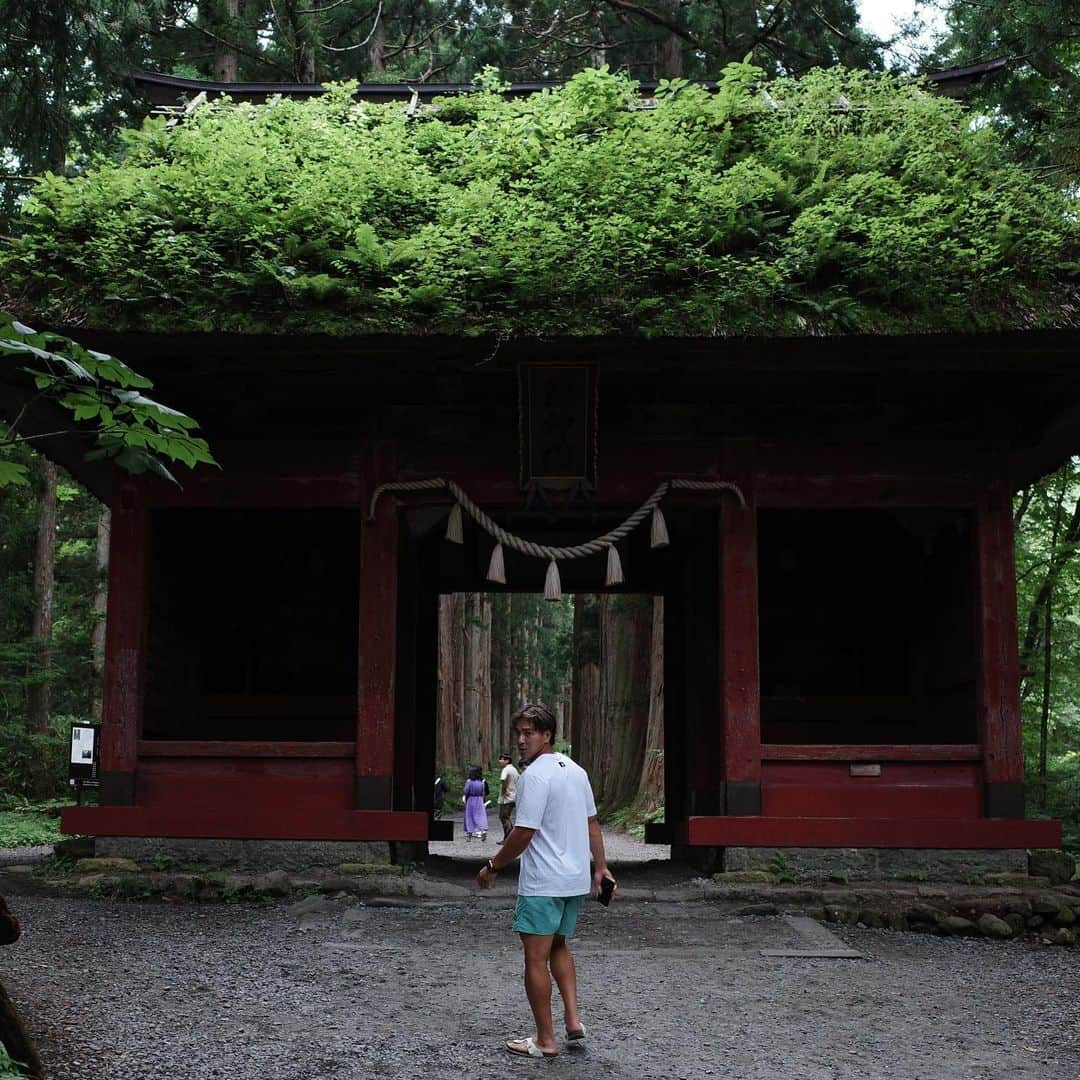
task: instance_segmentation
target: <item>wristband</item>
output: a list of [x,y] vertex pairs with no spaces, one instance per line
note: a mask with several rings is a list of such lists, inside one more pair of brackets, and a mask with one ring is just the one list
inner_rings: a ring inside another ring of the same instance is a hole
[[489,858],[486,862],[486,866],[487,870],[493,874],[497,874],[498,870],[494,866],[492,860]]

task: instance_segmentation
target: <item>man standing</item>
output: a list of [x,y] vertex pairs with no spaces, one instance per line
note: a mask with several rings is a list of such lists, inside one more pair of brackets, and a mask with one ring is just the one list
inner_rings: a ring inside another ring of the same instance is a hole
[[[506,1042],[510,1053],[537,1058],[557,1056],[558,1050],[551,1013],[551,976],[556,980],[563,1001],[567,1040],[574,1043],[586,1037],[578,1008],[576,970],[567,940],[573,933],[582,904],[590,889],[600,890],[605,879],[615,882],[607,867],[603,839],[587,774],[566,756],[554,750],[556,723],[553,713],[543,704],[527,704],[515,713],[512,722],[520,754],[529,764],[517,783],[517,822],[496,856],[488,861],[476,876],[479,888],[489,888],[499,870],[521,855],[521,862],[513,929],[520,934],[524,951],[526,992],[536,1026],[535,1035]],[[594,867],[590,875],[590,853]]]
[[504,752],[498,759],[501,767],[500,780],[500,791],[498,800],[500,822],[503,829],[503,842],[509,836],[512,826],[512,822],[516,801],[516,793],[519,774],[517,769],[513,765],[510,755]]

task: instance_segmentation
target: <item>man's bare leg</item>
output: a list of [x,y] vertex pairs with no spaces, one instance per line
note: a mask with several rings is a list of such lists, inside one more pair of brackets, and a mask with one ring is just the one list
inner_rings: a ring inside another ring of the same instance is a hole
[[578,1006],[576,969],[572,954],[565,938],[558,934],[553,937],[550,955],[550,969],[558,986],[563,1002],[566,1028],[568,1032],[581,1030],[582,1026]]
[[548,966],[552,956],[553,935],[536,935],[520,933],[523,945],[525,964],[524,980],[526,993],[536,1024],[535,1045],[544,1052],[555,1052],[558,1048],[554,1033],[551,1011],[551,978]]

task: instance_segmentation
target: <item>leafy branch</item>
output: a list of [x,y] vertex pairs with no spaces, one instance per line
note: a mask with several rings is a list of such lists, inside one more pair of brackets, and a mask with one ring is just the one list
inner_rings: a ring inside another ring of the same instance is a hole
[[[174,483],[179,483],[165,462],[187,465],[216,464],[207,442],[196,434],[197,421],[144,395],[154,384],[114,357],[84,347],[61,334],[35,331],[6,313],[0,312],[0,350],[32,380],[37,392],[19,411],[0,439],[0,450],[20,444],[27,445],[52,436],[76,433],[93,441],[85,456],[87,461],[110,460],[131,474],[154,473]],[[55,431],[27,433],[22,430],[31,405],[46,399],[72,414],[72,426]],[[28,484],[26,466],[0,455],[0,487]]]

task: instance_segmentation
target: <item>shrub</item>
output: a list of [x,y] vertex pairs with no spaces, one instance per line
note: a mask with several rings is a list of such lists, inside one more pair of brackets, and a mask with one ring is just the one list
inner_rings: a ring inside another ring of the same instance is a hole
[[37,799],[61,798],[67,791],[67,767],[69,731],[73,716],[56,716],[51,719],[49,729],[42,733],[29,731],[21,722],[0,723],[0,796],[8,803]]

